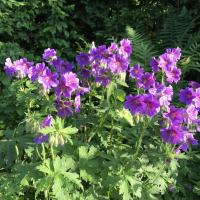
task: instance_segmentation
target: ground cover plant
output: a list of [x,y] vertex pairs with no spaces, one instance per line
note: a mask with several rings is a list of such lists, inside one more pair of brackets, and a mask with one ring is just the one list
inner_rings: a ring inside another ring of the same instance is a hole
[[[144,199],[198,199],[200,187],[198,168],[198,162],[191,162],[192,158],[200,159],[195,153],[198,147],[198,132],[200,128],[200,122],[198,116],[200,104],[200,84],[192,81],[178,92],[175,88],[181,78],[181,70],[179,64],[181,57],[181,51],[179,47],[166,49],[160,56],[152,57],[148,65],[150,70],[146,71],[147,66],[141,66],[130,59],[135,47],[129,39],[122,39],[118,44],[113,42],[108,46],[104,45],[96,46],[94,42],[88,51],[80,52],[72,62],[60,58],[57,52],[52,48],[45,49],[40,62],[35,63],[25,58],[14,60],[7,58],[4,67],[6,75],[4,84],[8,86],[7,90],[13,100],[5,99],[6,111],[9,115],[1,130],[0,163],[0,198],[5,199],[77,199],[111,199],[115,200]],[[10,119],[15,120],[17,127],[10,123]],[[189,167],[196,170],[194,175]],[[194,192],[187,195],[188,189]],[[9,103],[14,109],[8,108]]]

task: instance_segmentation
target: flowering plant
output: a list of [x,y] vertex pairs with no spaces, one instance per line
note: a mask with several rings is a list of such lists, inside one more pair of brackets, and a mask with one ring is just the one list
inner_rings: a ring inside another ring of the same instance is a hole
[[[30,145],[25,145],[24,149],[25,153],[21,151],[21,156],[28,157],[24,166],[16,170],[16,183],[19,182],[19,192],[12,192],[5,194],[5,182],[0,189],[5,196],[16,197],[26,190],[33,190],[35,198],[55,199],[125,199],[158,199],[165,194],[167,189],[174,188],[176,184],[178,165],[179,159],[184,158],[184,152],[198,144],[195,134],[200,130],[200,122],[198,115],[200,104],[200,84],[196,82],[190,82],[187,88],[180,90],[179,97],[183,107],[173,105],[173,84],[177,84],[180,79],[181,71],[177,64],[181,57],[181,48],[168,49],[158,57],[153,57],[150,62],[151,70],[145,73],[145,69],[138,64],[131,66],[132,44],[128,39],[122,39],[119,45],[113,42],[109,47],[101,45],[97,47],[93,44],[88,53],[80,52],[76,57],[76,63],[69,62],[59,58],[55,50],[49,48],[44,51],[41,62],[36,64],[24,58],[12,62],[10,58],[6,58],[5,71],[9,77],[16,77],[18,81],[22,80],[21,87],[32,97],[27,99],[26,126],[26,135],[34,135],[32,151],[30,153]],[[18,171],[29,168],[32,173],[30,177]],[[129,87],[128,81],[134,86],[133,92]],[[20,147],[17,143],[15,147],[20,155]]]

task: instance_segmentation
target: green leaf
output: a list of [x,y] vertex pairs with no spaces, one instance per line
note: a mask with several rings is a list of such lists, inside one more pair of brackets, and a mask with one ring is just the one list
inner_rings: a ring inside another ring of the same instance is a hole
[[64,136],[66,136],[74,134],[78,132],[78,129],[74,127],[69,126],[69,127],[62,129],[61,132]]
[[79,179],[79,175],[77,173],[65,172],[63,173],[62,173],[66,179],[72,182],[76,185],[83,190],[84,190],[82,184],[81,185],[81,180]]
[[115,95],[115,96],[119,101],[124,102],[126,94],[122,89],[117,89],[114,91]]
[[129,192],[129,186],[127,181],[125,180],[124,180],[120,183],[119,190],[119,194],[121,194],[123,198],[123,200],[128,200],[132,199],[131,196]]

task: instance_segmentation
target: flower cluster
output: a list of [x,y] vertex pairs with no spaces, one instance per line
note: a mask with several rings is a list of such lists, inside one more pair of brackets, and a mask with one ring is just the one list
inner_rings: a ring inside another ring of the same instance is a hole
[[[165,53],[161,55],[157,58],[153,57],[151,60],[150,65],[152,69],[152,72],[145,72],[143,68],[138,64],[135,65],[129,69],[130,76],[135,82],[138,93],[136,96],[131,94],[127,96],[124,105],[125,108],[130,110],[133,115],[153,117],[156,116],[162,117],[161,123],[161,137],[164,142],[172,144],[178,145],[176,152],[185,151],[187,150],[189,144],[195,145],[199,143],[194,137],[194,132],[199,130],[200,121],[198,118],[198,113],[200,106],[200,84],[194,82],[190,82],[189,85],[190,87],[180,90],[179,97],[180,101],[186,104],[186,108],[178,108],[172,105],[171,104],[173,93],[173,87],[168,84],[176,83],[180,80],[181,70],[177,67],[177,63],[181,56],[181,52],[180,48],[176,48],[172,49],[167,49]],[[162,78],[162,82],[155,81],[157,74],[161,74]]]
[[57,57],[55,49],[46,49],[43,54],[43,62],[35,64],[32,62],[30,62],[25,58],[12,62],[10,58],[7,58],[5,64],[5,71],[9,77],[15,76],[18,78],[22,78],[27,77],[33,82],[38,82],[42,87],[45,93],[48,93],[52,89],[55,95],[55,102],[57,110],[57,115],[61,117],[71,116],[73,112],[73,106],[76,113],[80,111],[81,100],[80,96],[88,92],[89,92],[89,88],[82,87],[79,85],[80,81],[76,73],[73,72],[73,66],[70,62],[62,60],[61,58]]
[[128,39],[124,39],[120,41],[120,46],[118,47],[117,43],[113,43],[108,47],[104,46],[106,45],[101,45],[97,47],[93,44],[93,46],[89,51],[87,54],[82,52],[78,55],[76,56],[76,60],[78,64],[78,65],[81,69],[81,76],[84,78],[93,78],[95,82],[99,83],[103,86],[107,86],[110,82],[112,78],[112,76],[115,76],[126,72],[129,66],[130,62],[130,55],[132,51],[131,43]]

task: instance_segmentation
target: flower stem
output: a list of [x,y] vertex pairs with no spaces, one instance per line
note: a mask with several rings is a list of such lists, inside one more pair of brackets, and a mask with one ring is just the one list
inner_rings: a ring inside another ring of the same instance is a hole
[[142,143],[145,130],[144,126],[141,131],[141,133],[137,142],[136,146],[136,150],[134,155],[132,156],[135,158],[138,156],[141,146]]
[[55,159],[54,152],[52,144],[50,147],[51,151],[52,160],[54,160]]
[[46,156],[44,144],[42,142],[42,149],[43,161],[47,160],[46,159]]

